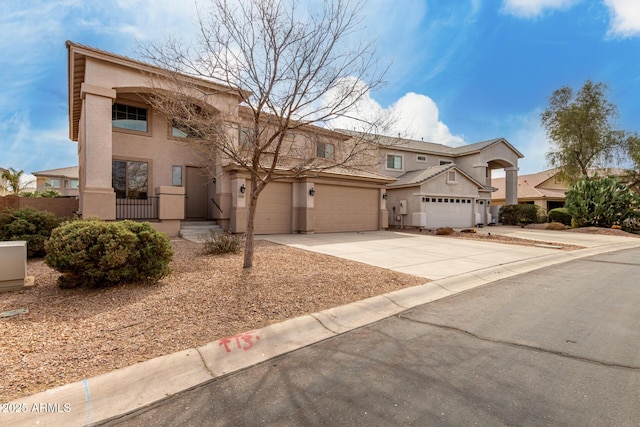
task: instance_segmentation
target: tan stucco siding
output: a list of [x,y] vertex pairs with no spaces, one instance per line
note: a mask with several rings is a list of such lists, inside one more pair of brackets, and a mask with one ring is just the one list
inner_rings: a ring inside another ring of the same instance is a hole
[[315,232],[322,232],[363,231],[375,230],[379,229],[379,202],[378,198],[380,193],[377,188],[363,188],[321,184],[316,184],[314,200],[316,221],[315,226]]

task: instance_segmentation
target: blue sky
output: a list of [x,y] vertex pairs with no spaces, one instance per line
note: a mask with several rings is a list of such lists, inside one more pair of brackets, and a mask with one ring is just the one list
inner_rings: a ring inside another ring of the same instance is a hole
[[[605,83],[610,87],[609,100],[619,107],[619,128],[640,132],[640,0],[369,0],[364,18],[365,32],[377,38],[380,61],[393,63],[386,79],[387,85],[371,94],[372,101],[383,109],[393,109],[401,116],[397,129],[411,133],[414,138],[451,145],[476,142],[503,136],[526,156],[520,162],[520,174],[533,173],[547,168],[545,154],[549,146],[539,119],[553,90],[565,85],[579,89],[587,79]],[[173,35],[188,41],[193,39],[197,27],[194,3],[187,0],[114,0],[107,2],[83,0],[0,0],[0,50],[4,59],[0,73],[0,167],[22,169],[27,173],[77,164],[77,145],[68,138],[67,63],[65,39],[136,58],[139,44]]]

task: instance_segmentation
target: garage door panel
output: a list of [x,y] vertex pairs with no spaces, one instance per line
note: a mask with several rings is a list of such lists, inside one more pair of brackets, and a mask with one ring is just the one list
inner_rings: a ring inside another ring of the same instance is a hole
[[[427,221],[427,227],[433,228],[442,227],[469,227],[473,225],[473,203],[462,203],[462,199],[446,199],[450,201],[445,203],[443,198],[435,198],[435,202],[431,201],[426,205]],[[437,200],[443,200],[440,202]],[[461,200],[458,202],[455,200]]]
[[315,232],[369,231],[378,229],[379,217],[379,191],[374,188],[364,188],[330,185],[316,185],[315,200]]
[[291,233],[292,229],[291,213],[292,209],[292,188],[290,183],[271,182],[264,188],[259,197],[255,220],[255,230],[256,234],[276,234]]

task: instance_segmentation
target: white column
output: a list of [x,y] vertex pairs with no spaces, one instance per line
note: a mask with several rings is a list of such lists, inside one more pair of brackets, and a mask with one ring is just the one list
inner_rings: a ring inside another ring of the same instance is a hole
[[514,205],[518,203],[518,197],[517,192],[518,182],[517,184],[518,178],[517,174],[518,168],[516,167],[505,168],[506,175],[505,180],[505,205]]
[[112,120],[111,115],[113,101],[116,97],[116,91],[113,89],[96,86],[83,83],[81,89],[81,97],[83,101],[83,109],[81,117],[80,154],[80,179],[82,184],[80,200],[80,209],[83,216],[97,216],[104,219],[111,220],[116,219],[115,193],[112,187]]

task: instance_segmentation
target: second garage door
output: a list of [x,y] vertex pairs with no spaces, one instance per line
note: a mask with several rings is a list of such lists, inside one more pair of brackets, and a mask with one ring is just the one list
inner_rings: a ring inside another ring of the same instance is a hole
[[427,227],[431,228],[444,227],[468,227],[473,226],[473,205],[471,199],[462,198],[440,198],[428,198],[429,201],[426,205]]
[[337,232],[378,230],[379,218],[379,190],[374,188],[361,188],[322,184],[316,184],[315,189],[315,232]]
[[292,188],[290,183],[274,182],[270,182],[261,193],[258,200],[258,207],[256,212],[255,225],[255,234],[286,234],[292,232],[292,223],[291,219],[292,207]]

